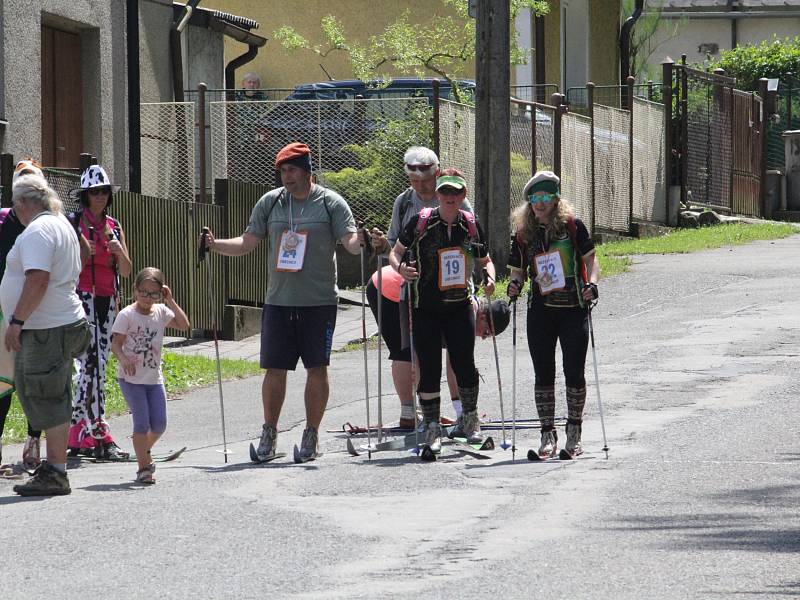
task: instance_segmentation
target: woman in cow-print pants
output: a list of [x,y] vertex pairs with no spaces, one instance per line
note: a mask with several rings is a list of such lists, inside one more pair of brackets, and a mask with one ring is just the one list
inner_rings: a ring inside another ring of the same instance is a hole
[[90,250],[82,255],[83,267],[78,284],[77,293],[81,300],[89,322],[94,329],[90,345],[84,354],[78,358],[79,366],[77,391],[74,397],[69,440],[70,452],[74,455],[80,452],[91,453],[107,460],[117,460],[127,458],[114,441],[105,418],[105,372],[111,345],[111,329],[119,307],[119,276],[128,277],[132,267],[122,229],[118,222],[106,213],[112,202],[113,193],[120,187],[112,185],[102,166],[92,165],[81,175],[81,187],[71,191],[72,196],[79,199],[82,209],[69,216],[78,234],[88,242],[82,245]]

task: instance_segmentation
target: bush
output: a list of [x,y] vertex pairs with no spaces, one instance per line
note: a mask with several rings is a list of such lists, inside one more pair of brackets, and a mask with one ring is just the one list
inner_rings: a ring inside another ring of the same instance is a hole
[[791,39],[764,41],[757,45],[750,45],[740,46],[731,50],[723,50],[719,59],[709,64],[711,70],[718,68],[724,69],[727,76],[737,78],[737,88],[749,91],[757,91],[759,78],[775,78],[784,79],[789,75],[800,75],[800,37]]

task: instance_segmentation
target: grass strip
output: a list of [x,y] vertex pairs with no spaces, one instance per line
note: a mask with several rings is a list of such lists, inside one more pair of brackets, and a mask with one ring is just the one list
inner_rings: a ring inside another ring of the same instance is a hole
[[[217,382],[216,361],[207,357],[180,354],[165,351],[162,355],[162,368],[168,397],[172,399],[192,388],[205,386]],[[128,408],[123,397],[116,378],[117,366],[116,358],[112,355],[108,362],[106,385],[106,413],[107,417],[128,413]],[[25,417],[15,395],[6,422],[3,434],[3,443],[14,443],[23,441],[27,435],[27,427]],[[262,373],[258,363],[239,359],[221,359],[222,380],[240,379]]]

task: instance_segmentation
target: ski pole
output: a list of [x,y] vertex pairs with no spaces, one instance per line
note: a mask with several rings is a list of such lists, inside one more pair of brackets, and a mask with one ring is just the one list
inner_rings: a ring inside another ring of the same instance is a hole
[[361,282],[361,293],[362,315],[361,323],[362,327],[363,354],[364,360],[364,373],[365,395],[368,442],[368,458],[371,458],[371,454],[373,446],[371,442],[370,421],[369,387],[368,382],[368,354],[366,330],[366,299],[365,295],[366,291],[365,272],[365,249],[363,245],[360,248]]
[[377,305],[378,343],[377,352],[377,386],[378,408],[378,423],[379,429],[378,438],[378,442],[381,443],[383,439],[382,400],[382,373],[381,369],[382,353],[382,304],[383,300],[382,291],[382,271],[383,261],[381,253],[376,253],[377,271],[377,296],[378,300]]
[[588,311],[591,344],[592,348],[594,370],[598,404],[604,445],[602,449],[604,452],[607,460],[609,450],[606,438],[606,432],[604,422],[604,417],[599,384],[597,360],[594,337],[592,314],[592,307],[590,307]]
[[516,444],[515,445],[517,424],[516,417],[516,389],[517,371],[516,367],[517,357],[517,297],[513,297],[511,301],[513,306],[512,311],[512,448],[512,461],[515,460]]
[[[491,295],[484,289],[488,303],[488,313],[492,338],[497,376],[498,387],[501,416],[502,438],[501,447],[505,450],[511,447],[506,438],[504,411],[501,377],[498,352],[495,333],[494,321],[491,309]],[[488,270],[484,267],[483,271],[484,279],[484,283],[488,282]]]
[[[417,368],[414,341],[413,324],[413,310],[411,288],[411,283],[407,281],[405,286],[408,309],[409,342],[410,346],[411,364],[412,369],[411,374],[412,399],[414,416],[414,424],[415,446],[413,453],[419,454],[419,428],[416,421],[418,408],[417,397],[416,370]],[[409,257],[408,262],[409,266],[415,266],[412,253],[409,249]]]
[[[227,455],[232,452],[227,447],[224,403],[222,383],[221,366],[217,330],[216,307],[213,289],[213,280],[210,258],[207,264],[207,269],[209,300],[211,306],[212,324],[212,328],[215,350],[218,387],[220,404],[221,424],[222,429],[224,462],[227,464]],[[207,253],[206,240],[210,232],[209,227],[203,227],[198,250],[198,269],[205,258]]]
[[[96,278],[95,255],[94,251],[91,255],[92,299],[92,307],[94,326],[94,336],[95,364],[91,366],[91,353],[87,351],[86,362],[92,370],[93,386],[93,396],[97,396],[98,407],[97,422],[97,432],[94,428],[91,421],[89,408],[92,402],[92,399],[87,392],[85,400],[87,412],[88,429],[95,441],[95,447],[94,452],[97,459],[103,458],[103,446],[100,435],[105,432],[100,430],[100,417],[99,413],[100,405],[100,399],[98,387],[99,381],[100,351],[98,334],[99,332],[99,327],[96,298]],[[95,228],[92,226],[87,226],[90,242],[95,242]]]

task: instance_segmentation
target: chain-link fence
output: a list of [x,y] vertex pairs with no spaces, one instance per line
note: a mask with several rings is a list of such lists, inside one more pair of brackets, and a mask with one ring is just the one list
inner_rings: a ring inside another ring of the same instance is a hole
[[143,103],[140,110],[141,144],[141,188],[144,195],[182,201],[194,201],[197,183],[195,169],[195,120],[194,103],[189,102],[181,103]]
[[784,131],[800,129],[800,79],[784,76],[779,82],[776,99],[775,112],[771,117],[768,128],[767,150],[767,169],[785,170],[785,142],[781,135]]
[[633,155],[633,197],[634,201],[633,212],[634,218],[652,222],[665,223],[667,218],[666,198],[667,190],[665,179],[664,150],[665,129],[667,125],[664,105],[637,98],[634,100],[633,121],[634,150]]
[[591,148],[591,119],[581,115],[567,113],[562,116],[561,131],[561,183],[562,195],[574,206],[577,216],[582,219],[591,233],[595,229],[592,217],[592,173],[591,152],[586,150]]
[[547,103],[551,102],[551,96],[559,91],[558,85],[554,84],[535,84],[531,85],[516,85],[510,86],[510,94],[512,98],[530,102]]
[[616,108],[603,106],[595,104],[593,110],[594,117],[595,197],[595,218],[594,227],[626,232],[630,229],[630,113]]
[[80,169],[53,168],[47,167],[42,170],[49,185],[58,195],[62,203],[65,214],[75,211],[79,208],[78,201],[69,196],[69,191],[80,186]]
[[[615,108],[627,108],[627,86],[611,85],[594,85],[594,103]],[[568,88],[566,94],[566,102],[571,112],[583,112],[588,108],[589,100],[588,88],[584,86]],[[633,96],[653,100],[657,92],[657,86],[651,84],[634,84],[633,89]]]
[[721,209],[731,210],[732,126],[732,96],[730,91],[736,81],[732,79],[687,68],[682,68],[685,115],[684,162],[685,170],[685,183],[688,203],[703,204]]
[[388,225],[393,201],[407,186],[407,178],[403,171],[402,155],[410,145],[432,145],[431,108],[425,99],[414,98],[265,102],[211,102],[211,130],[212,178],[233,180],[271,186],[277,183],[274,162],[278,150],[288,143],[297,141],[305,143],[311,148],[313,168],[319,182],[338,191],[347,199],[356,217],[379,226]]
[[452,167],[459,169],[464,175],[470,192],[475,189],[475,110],[473,106],[447,101],[441,101],[439,111],[439,153],[440,163],[443,168]]

